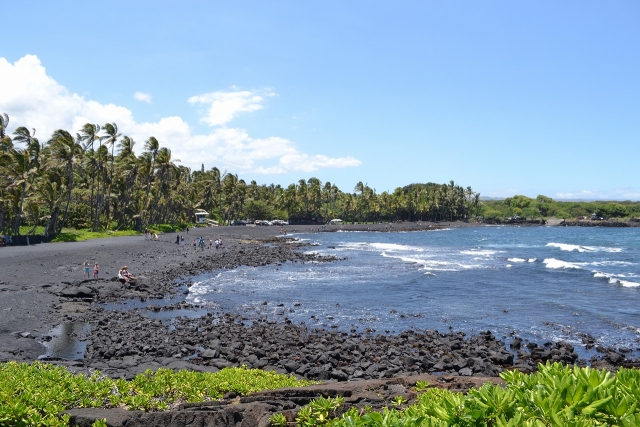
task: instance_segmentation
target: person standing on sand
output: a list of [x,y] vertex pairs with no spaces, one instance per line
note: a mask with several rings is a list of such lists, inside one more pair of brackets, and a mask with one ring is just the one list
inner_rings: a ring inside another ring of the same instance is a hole
[[83,278],[85,278],[89,279],[90,266],[88,260],[85,260],[83,267],[84,267],[84,271]]
[[93,275],[94,279],[98,279],[99,273],[99,264],[97,262],[94,264],[94,268]]
[[184,248],[184,236],[180,236],[180,246],[183,246]]

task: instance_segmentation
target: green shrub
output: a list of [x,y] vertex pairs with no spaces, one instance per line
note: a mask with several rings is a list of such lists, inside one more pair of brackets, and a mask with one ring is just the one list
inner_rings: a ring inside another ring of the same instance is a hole
[[606,371],[547,363],[539,366],[537,374],[526,375],[516,371],[506,371],[501,374],[507,385],[503,387],[487,384],[478,389],[471,389],[466,395],[436,388],[430,388],[418,397],[417,402],[404,409],[386,409],[381,413],[365,411],[361,413],[351,408],[339,419],[326,420],[327,411],[318,411],[317,400],[301,410],[297,419],[299,426],[309,427],[325,424],[333,427],[452,426],[495,426],[500,427],[533,426],[640,426],[640,370],[622,368],[614,375]]
[[313,382],[297,380],[293,377],[260,370],[241,368],[227,368],[215,373],[205,373],[186,371],[174,372],[168,369],[160,369],[156,372],[148,371],[135,377],[132,381],[109,379],[96,370],[90,377],[69,372],[66,368],[36,362],[32,364],[10,362],[0,364],[0,427],[17,426],[68,426],[68,416],[59,415],[62,411],[73,408],[93,407],[100,408],[121,407],[148,411],[165,409],[184,402],[199,402],[219,399],[230,391],[243,395],[261,390],[308,385]]

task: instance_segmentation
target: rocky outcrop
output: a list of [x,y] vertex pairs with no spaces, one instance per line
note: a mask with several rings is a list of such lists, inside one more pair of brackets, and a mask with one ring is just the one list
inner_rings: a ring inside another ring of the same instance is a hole
[[220,401],[186,404],[170,411],[144,413],[140,411],[127,411],[120,409],[75,409],[66,412],[71,416],[70,426],[91,426],[96,419],[106,419],[109,426],[146,427],[157,426],[174,427],[215,425],[217,427],[269,427],[269,417],[275,413],[283,413],[289,422],[293,422],[299,409],[317,397],[344,397],[344,402],[333,415],[338,417],[350,408],[364,409],[366,405],[375,410],[390,407],[394,398],[401,395],[406,405],[415,403],[417,393],[414,388],[417,381],[424,381],[431,386],[458,392],[466,392],[472,387],[478,387],[487,382],[504,384],[499,378],[470,378],[424,375],[389,379],[326,384],[300,388],[292,388],[266,391],[243,397],[230,394]]

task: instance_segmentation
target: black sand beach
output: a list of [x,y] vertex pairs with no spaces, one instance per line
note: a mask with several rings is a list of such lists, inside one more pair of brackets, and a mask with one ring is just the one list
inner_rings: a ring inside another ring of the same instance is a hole
[[[279,227],[217,227],[192,229],[189,233],[172,233],[160,235],[158,240],[146,240],[143,236],[119,237],[74,243],[55,243],[0,248],[0,361],[33,361],[39,359],[66,366],[75,371],[86,372],[97,369],[109,376],[130,378],[145,370],[163,367],[214,372],[228,366],[246,366],[293,374],[299,377],[332,382],[374,380],[440,373],[449,377],[495,378],[502,370],[513,368],[530,373],[539,362],[556,361],[568,364],[586,364],[568,343],[529,344],[513,336],[507,344],[486,331],[470,337],[454,331],[444,334],[433,331],[408,331],[394,336],[308,328],[293,324],[286,317],[286,311],[296,307],[282,307],[282,320],[277,322],[240,313],[201,312],[201,317],[186,319],[173,314],[176,310],[195,309],[182,301],[189,288],[188,276],[221,268],[234,268],[241,265],[258,266],[288,262],[341,262],[334,258],[302,253],[304,245],[286,240],[288,236],[279,236]],[[448,224],[405,223],[392,225],[343,226],[347,229],[363,231],[407,231],[471,225],[464,223]],[[601,356],[589,363],[598,367],[635,366],[639,364],[614,349],[600,349]],[[191,241],[201,235],[205,240],[222,238],[222,249],[194,250]],[[100,263],[100,280],[83,280],[82,264],[86,260]],[[79,346],[76,353],[62,357],[51,350],[51,343],[65,341]],[[135,286],[124,285],[115,279],[119,268],[124,265],[139,278]],[[133,300],[140,302],[136,309],[106,310],[103,304]],[[148,312],[163,312],[167,322],[145,316]],[[185,236],[184,248],[175,244],[177,234]],[[313,228],[306,226],[297,229],[308,233]]]

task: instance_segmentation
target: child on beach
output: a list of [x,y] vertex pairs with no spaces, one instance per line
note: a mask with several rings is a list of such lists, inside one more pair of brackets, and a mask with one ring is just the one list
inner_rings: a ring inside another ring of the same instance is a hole
[[97,262],[94,264],[94,268],[93,275],[94,279],[98,279],[99,273],[99,264]]
[[89,279],[90,266],[88,260],[85,260],[84,265],[84,271],[83,278],[85,278]]

